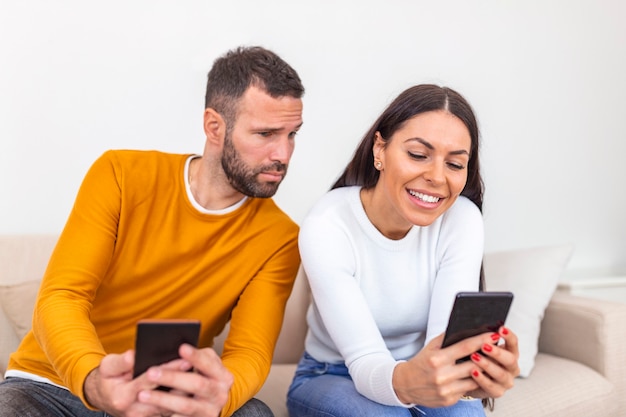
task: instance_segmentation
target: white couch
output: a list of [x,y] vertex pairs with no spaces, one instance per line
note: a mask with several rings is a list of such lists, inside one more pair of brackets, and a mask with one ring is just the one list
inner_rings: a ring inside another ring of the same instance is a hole
[[[587,299],[560,293],[551,294],[556,284],[555,279],[547,292],[549,302],[542,320],[537,354],[531,353],[534,364],[528,377],[517,379],[514,388],[495,401],[495,411],[487,413],[489,417],[538,416],[562,417],[591,416],[625,416],[626,410],[626,304]],[[57,237],[50,235],[24,235],[20,236],[0,236],[0,375],[4,374],[8,357],[30,326],[30,319],[38,285]],[[306,325],[304,317],[309,298],[308,288],[305,277],[300,273],[288,304],[285,321],[274,356],[274,362],[268,379],[258,396],[271,406],[277,417],[287,417],[285,406],[286,391],[303,348]],[[520,273],[526,273],[530,282],[538,272],[527,271],[517,265],[513,268]],[[496,267],[494,259],[486,263],[486,270],[505,274]],[[528,252],[533,266],[541,263],[536,252]],[[512,264],[512,257],[497,258]],[[216,341],[216,349],[220,349],[221,339]],[[527,257],[522,265],[529,264]],[[519,297],[524,297],[521,288]]]

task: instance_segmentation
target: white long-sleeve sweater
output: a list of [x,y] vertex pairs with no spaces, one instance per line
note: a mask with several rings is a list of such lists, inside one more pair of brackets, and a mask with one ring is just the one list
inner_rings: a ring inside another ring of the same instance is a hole
[[412,358],[432,338],[445,331],[455,294],[460,291],[477,291],[483,253],[484,233],[482,216],[477,207],[467,198],[460,196],[449,210],[427,227],[414,226],[403,239],[397,240],[386,239],[370,222],[360,200],[360,187],[344,187],[330,191],[317,202],[302,223],[299,238],[299,246],[303,264],[313,293],[313,302],[307,314],[309,329],[305,344],[306,351],[318,361],[332,363],[345,362],[358,392],[374,401],[387,405],[407,406],[399,401],[392,386],[392,373],[398,362]]

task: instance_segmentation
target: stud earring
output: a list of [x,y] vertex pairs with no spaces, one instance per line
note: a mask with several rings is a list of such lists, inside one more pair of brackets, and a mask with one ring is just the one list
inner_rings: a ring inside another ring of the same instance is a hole
[[382,168],[382,164],[381,161],[377,161],[375,167],[376,165],[376,168],[380,170]]

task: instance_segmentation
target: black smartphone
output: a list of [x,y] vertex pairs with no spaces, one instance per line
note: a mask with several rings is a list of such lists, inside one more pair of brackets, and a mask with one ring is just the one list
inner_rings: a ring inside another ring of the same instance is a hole
[[[449,346],[466,338],[488,332],[497,332],[500,327],[504,324],[513,300],[513,294],[510,292],[460,292],[456,296],[449,320],[442,345],[442,348]],[[469,356],[457,360],[457,362],[469,360]]]
[[[161,319],[146,319],[138,322],[136,330],[135,353],[135,361],[133,373],[133,377],[139,376],[152,366],[159,365],[170,361],[179,358],[178,350],[181,344],[186,343],[197,347],[200,329],[200,320],[176,319],[165,320]],[[162,390],[168,390],[164,387],[158,387]]]

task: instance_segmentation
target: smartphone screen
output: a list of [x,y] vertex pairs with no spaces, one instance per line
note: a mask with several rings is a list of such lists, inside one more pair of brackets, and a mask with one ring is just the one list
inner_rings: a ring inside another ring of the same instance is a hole
[[135,348],[135,364],[133,374],[133,378],[140,375],[152,366],[162,364],[170,361],[179,358],[178,350],[181,344],[185,343],[197,346],[200,328],[200,320],[178,320],[174,319],[170,320],[164,320],[148,319],[139,321],[137,325]]
[[[446,347],[458,342],[466,338],[488,332],[497,332],[500,327],[504,324],[513,299],[513,294],[510,292],[460,292],[456,296],[446,331],[442,347]],[[458,360],[460,361],[469,360],[469,356]]]

